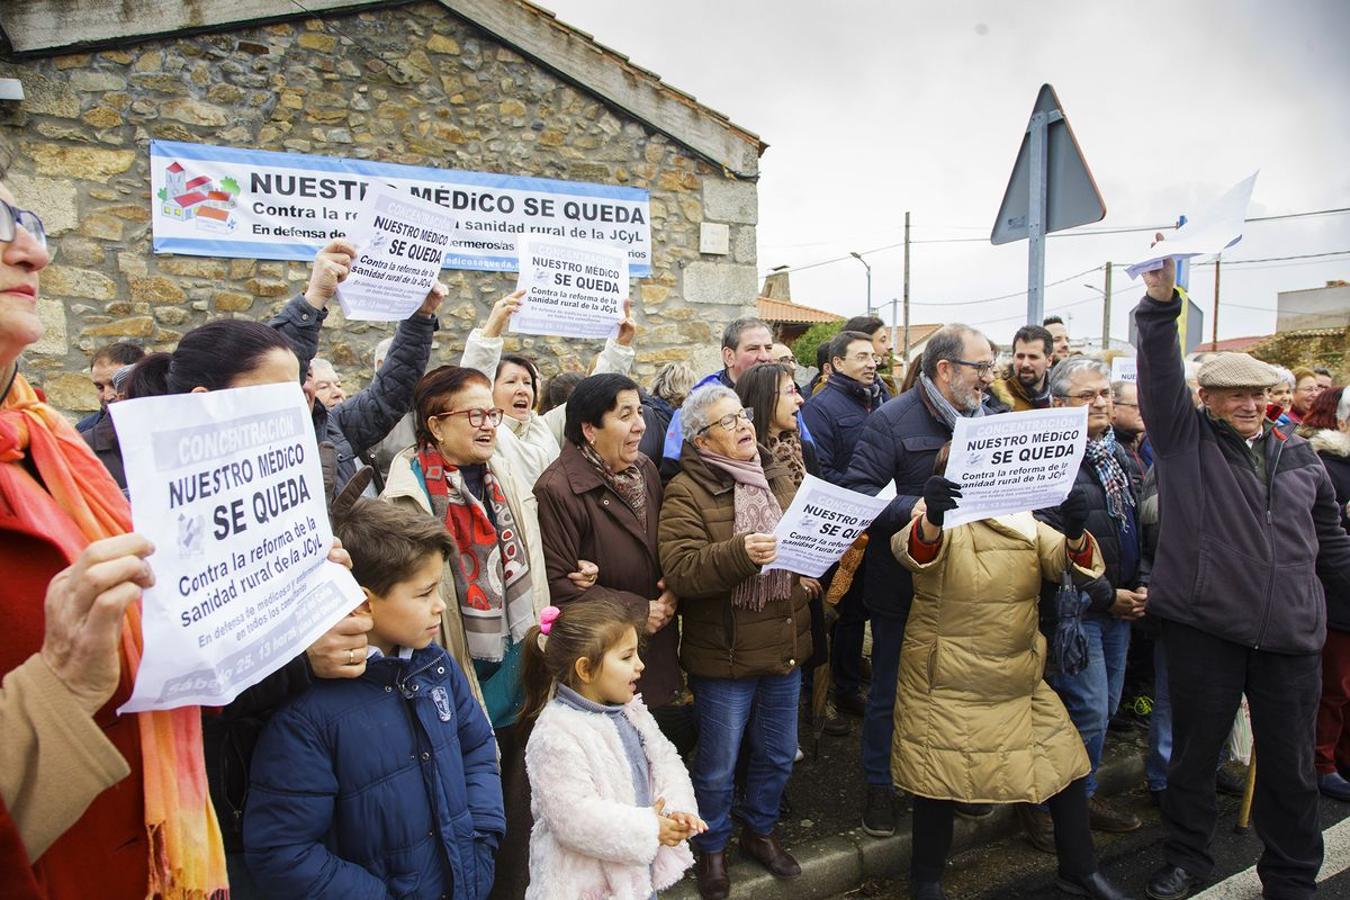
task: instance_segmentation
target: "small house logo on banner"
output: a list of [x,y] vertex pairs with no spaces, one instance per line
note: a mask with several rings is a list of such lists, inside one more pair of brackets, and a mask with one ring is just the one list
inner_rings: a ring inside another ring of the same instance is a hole
[[230,233],[237,227],[233,212],[240,189],[237,180],[228,175],[220,179],[219,185],[208,175],[194,175],[175,160],[165,170],[164,184],[157,193],[163,215],[184,222],[193,221],[199,229],[211,232]]

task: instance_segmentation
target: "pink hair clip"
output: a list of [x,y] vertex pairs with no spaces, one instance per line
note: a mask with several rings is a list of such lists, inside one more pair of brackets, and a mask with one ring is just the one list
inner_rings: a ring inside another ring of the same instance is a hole
[[555,620],[559,617],[561,610],[555,606],[548,606],[539,612],[539,625],[540,633],[546,636],[550,634]]

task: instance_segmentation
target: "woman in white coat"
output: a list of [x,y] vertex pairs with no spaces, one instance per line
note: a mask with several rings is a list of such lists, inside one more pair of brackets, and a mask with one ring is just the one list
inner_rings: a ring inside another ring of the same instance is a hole
[[[561,444],[556,436],[565,417],[565,404],[559,405],[543,416],[536,412],[540,383],[539,371],[531,359],[517,354],[503,354],[503,333],[511,317],[520,307],[525,292],[517,291],[500,299],[494,305],[483,328],[470,331],[460,364],[480,371],[492,381],[493,403],[504,411],[506,428],[518,440],[502,443],[501,452],[526,480],[527,491],[540,475],[561,453]],[[631,345],[637,328],[626,301],[624,318],[616,335],[607,339],[604,350],[596,357],[592,374],[613,373],[628,375],[636,353]]]

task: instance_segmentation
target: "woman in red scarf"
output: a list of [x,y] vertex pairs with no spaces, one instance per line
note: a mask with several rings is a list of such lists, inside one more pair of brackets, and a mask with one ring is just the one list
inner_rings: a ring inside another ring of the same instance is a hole
[[18,356],[44,332],[38,312],[38,274],[50,260],[41,223],[36,214],[16,208],[11,193],[0,183],[0,519],[0,570],[6,573],[0,667],[5,674],[0,703],[0,792],[6,812],[0,819],[0,850],[6,896],[89,897],[205,897],[228,894],[219,834],[205,786],[198,708],[117,717],[115,710],[130,694],[140,654],[139,594],[153,577],[144,559],[154,548],[130,530],[130,510],[118,487],[70,424],[41,399],[18,371]]

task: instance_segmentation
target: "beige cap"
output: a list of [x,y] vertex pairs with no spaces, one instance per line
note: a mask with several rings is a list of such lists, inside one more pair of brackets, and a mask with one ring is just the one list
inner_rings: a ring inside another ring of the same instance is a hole
[[1198,373],[1197,379],[1200,386],[1209,388],[1270,387],[1279,382],[1280,378],[1273,367],[1245,353],[1225,352],[1220,353],[1203,363]]

